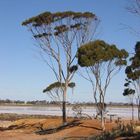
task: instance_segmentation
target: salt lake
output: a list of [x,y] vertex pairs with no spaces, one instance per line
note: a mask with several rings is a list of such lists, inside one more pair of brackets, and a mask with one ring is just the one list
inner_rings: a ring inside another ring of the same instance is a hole
[[[11,113],[22,114],[39,115],[46,115],[61,116],[62,114],[62,112],[60,107],[44,106],[0,106],[0,113]],[[107,110],[107,114],[113,114],[119,117],[126,119],[131,119],[132,115],[132,111],[131,107],[108,107]],[[83,107],[82,109],[82,113],[88,114],[89,116],[93,117],[96,113],[96,111],[95,107]],[[67,110],[67,116],[74,116],[75,114],[73,110],[70,108],[72,107],[68,107]],[[134,118],[137,119],[137,109],[138,108],[134,107]]]

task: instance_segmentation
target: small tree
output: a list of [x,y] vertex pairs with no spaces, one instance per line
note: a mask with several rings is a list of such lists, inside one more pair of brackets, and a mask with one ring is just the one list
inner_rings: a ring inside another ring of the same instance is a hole
[[28,19],[23,22],[22,25],[27,26],[29,30],[32,34],[34,38],[37,42],[40,49],[43,54],[43,58],[46,57],[45,61],[54,74],[57,82],[64,83],[64,89],[62,86],[63,96],[63,114],[62,112],[63,120],[64,125],[66,122],[66,98],[68,86],[72,79],[77,69],[78,69],[76,60],[76,55],[77,49],[79,46],[92,39],[98,24],[98,21],[96,16],[92,13],[88,12],[83,12],[85,13],[77,12],[68,11],[64,12],[59,12],[53,13],[49,12],[45,12],[34,17]]
[[100,112],[102,125],[103,131],[105,128],[104,123],[104,119],[105,101],[105,97],[107,89],[113,76],[118,73],[122,66],[127,64],[125,59],[128,57],[128,53],[123,49],[124,50],[120,50],[114,45],[110,45],[105,42],[101,40],[95,40],[97,41],[90,42],[81,46],[78,50],[78,62],[81,67],[85,67],[87,73],[87,77],[85,77],[87,80],[91,82],[93,89],[93,94],[97,108],[100,108],[97,110],[101,110]]
[[124,89],[123,96],[126,96],[130,98],[130,100],[132,108],[132,120],[134,120],[134,105],[133,100],[135,92],[135,90],[130,88],[130,84],[133,82],[131,81],[127,79],[126,78],[126,83],[123,85],[127,88]]
[[131,65],[130,63],[130,65],[126,67],[125,73],[126,73],[128,79],[132,81],[131,84],[134,88],[136,93],[137,104],[138,110],[138,118],[140,121],[140,42],[137,42],[135,46],[135,51],[134,56],[130,58]]

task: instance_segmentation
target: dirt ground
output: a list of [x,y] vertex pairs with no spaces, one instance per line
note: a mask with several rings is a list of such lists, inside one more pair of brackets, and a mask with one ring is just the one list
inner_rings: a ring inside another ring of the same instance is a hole
[[[56,118],[50,119],[52,118],[44,119],[33,119],[29,118],[31,119],[22,119],[15,121],[12,122],[8,121],[0,121],[0,140],[64,140],[73,140],[84,139],[88,137],[93,135],[97,135],[101,133],[102,131],[101,129],[99,120],[94,120],[96,119],[90,120],[78,120],[68,119],[68,125],[64,127],[59,127],[62,126],[62,123],[60,118]],[[116,124],[115,122],[109,123],[111,122],[107,122],[106,125],[106,129],[109,130],[110,130],[117,125]],[[59,129],[54,129],[57,128]]]

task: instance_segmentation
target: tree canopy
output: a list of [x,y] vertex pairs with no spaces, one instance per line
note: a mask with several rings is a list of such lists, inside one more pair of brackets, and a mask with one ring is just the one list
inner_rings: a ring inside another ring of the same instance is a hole
[[[37,32],[34,34],[34,38],[41,38],[54,35],[54,36],[58,36],[63,33],[72,30],[80,30],[82,28],[86,28],[87,24],[89,24],[89,19],[93,19],[97,20],[97,18],[94,13],[88,12],[76,12],[70,11],[60,12],[52,13],[47,11],[47,12],[42,13],[34,17],[28,19],[22,22],[22,25],[27,26],[31,26],[37,29],[37,28],[50,26],[52,24],[56,24],[53,27],[53,31],[52,29],[47,31],[47,32],[44,31],[40,33],[41,32]],[[71,20],[71,21],[69,20],[69,24],[68,22],[66,23],[63,21],[66,19],[72,19]],[[58,24],[58,22],[61,22],[61,24]]]
[[[75,12],[71,11],[61,12],[52,13],[48,11],[43,13],[42,13],[34,17],[28,19],[22,22],[22,25],[33,24],[33,26],[40,26],[45,24],[48,25],[54,22],[56,22],[65,18],[70,17],[74,20],[81,18],[94,18],[95,16],[96,15],[90,12]],[[71,26],[71,28],[76,28],[74,27],[79,26],[77,25],[73,26],[75,25]],[[59,30],[59,28],[55,28],[58,30]],[[63,27],[65,28],[64,25]]]
[[134,95],[135,94],[135,90],[127,88],[126,88],[123,93],[124,96]]
[[[57,81],[61,83],[66,80],[70,80],[73,74],[77,69],[78,68],[76,64],[77,64],[75,60],[76,56],[77,48],[84,43],[92,39],[99,21],[96,16],[96,15],[90,12],[75,12],[71,11],[59,12],[52,13],[47,11],[36,16],[30,18],[22,22],[22,25],[27,27],[32,34],[39,47],[43,53],[44,54],[45,52],[45,57],[44,56],[42,57],[46,59],[44,60],[54,73],[56,77]],[[58,68],[54,67],[54,66],[58,65]]]
[[132,80],[130,79],[125,79],[125,81],[126,81],[124,85],[126,88],[124,89],[123,96],[127,96],[134,95],[135,94],[135,90],[131,88],[130,87],[131,83],[132,85]]
[[134,81],[139,79],[140,77],[140,42],[137,42],[135,46],[135,52],[134,56],[130,58],[131,63],[128,67],[127,65],[125,72],[128,78]]
[[128,56],[128,54],[124,49],[120,50],[114,45],[110,45],[105,42],[101,40],[95,40],[97,41],[93,41],[83,45],[78,49],[78,64],[79,62],[80,66],[85,67],[91,66],[96,64],[100,62],[100,63],[103,62],[107,62],[107,61],[116,59],[115,62],[116,67],[118,65],[126,65],[126,60],[125,60]]
[[[62,88],[63,87],[64,88],[65,87],[65,83],[55,82],[51,84],[47,87],[45,87],[47,88],[42,91],[45,92],[49,92],[54,89],[58,88]],[[73,82],[72,82],[68,84],[68,87],[73,88],[75,87],[75,83]]]

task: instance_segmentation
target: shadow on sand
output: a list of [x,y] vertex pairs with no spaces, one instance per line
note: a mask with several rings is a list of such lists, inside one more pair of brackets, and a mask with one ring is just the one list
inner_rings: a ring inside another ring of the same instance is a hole
[[19,125],[21,126],[15,125],[11,125],[11,126],[4,128],[6,127],[0,127],[0,131],[13,130],[17,129],[21,129],[26,128],[26,125]]
[[79,120],[75,120],[71,122],[66,124],[67,125],[64,125],[54,128],[43,130],[43,129],[39,131],[36,131],[35,133],[40,135],[51,134],[61,131],[61,130],[70,128],[75,126],[79,126],[81,123],[80,124]]
[[100,128],[88,126],[84,125],[80,125],[80,127],[90,128],[93,129],[101,131],[103,130]]
[[64,140],[89,140],[88,137],[86,137],[80,136],[82,137],[78,136],[75,136],[71,137],[66,137],[61,139]]

